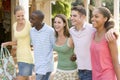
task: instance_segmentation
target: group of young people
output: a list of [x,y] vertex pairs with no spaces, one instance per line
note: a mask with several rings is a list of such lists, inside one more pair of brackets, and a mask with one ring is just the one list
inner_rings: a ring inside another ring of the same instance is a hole
[[[30,17],[30,22],[25,20],[24,15],[24,10],[21,6],[17,6],[15,10],[16,22],[13,26],[14,34],[16,41],[2,43],[2,46],[13,45],[17,45],[17,59],[19,71],[17,80],[27,80],[28,76],[32,75],[33,64],[35,66],[36,78],[36,80],[49,80],[50,75],[53,70],[54,63],[53,58],[53,50],[57,52],[58,54],[58,61],[57,70],[54,76],[54,80],[120,80],[120,65],[118,60],[117,39],[117,38],[113,33],[114,22],[110,21],[111,15],[110,11],[107,8],[103,7],[96,8],[93,12],[91,22],[92,20],[92,24],[86,22],[86,10],[81,6],[75,6],[71,8],[71,14],[70,18],[72,26],[69,30],[69,28],[67,19],[65,15],[63,14],[59,14],[55,16],[53,24],[53,28],[43,22],[44,18],[44,13],[39,10],[33,11]],[[71,59],[71,55],[72,57],[74,53],[75,54],[77,59],[76,61]],[[33,59],[33,55],[32,55],[30,45],[33,45],[34,57]]]

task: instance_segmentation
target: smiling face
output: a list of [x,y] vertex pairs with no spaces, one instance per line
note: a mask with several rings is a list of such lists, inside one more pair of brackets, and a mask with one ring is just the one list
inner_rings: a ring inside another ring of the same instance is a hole
[[32,13],[30,19],[31,25],[32,27],[36,27],[40,25],[41,23],[39,22],[41,22],[37,15],[34,13]]
[[63,14],[57,14],[54,18],[54,23],[53,23],[56,35],[54,36],[58,37],[59,34],[63,34],[64,36],[69,37],[70,36],[69,31],[68,22],[66,16]]
[[77,26],[82,23],[84,19],[83,20],[83,15],[78,12],[78,11],[73,10],[71,11],[71,15],[70,19],[73,26]]
[[22,23],[24,23],[25,19],[24,14],[25,16],[24,10],[18,10],[18,12],[17,10],[15,14],[16,20],[17,22],[21,24]]
[[56,32],[64,31],[65,24],[61,18],[57,17],[55,17],[54,22],[54,28]]
[[33,11],[30,17],[30,21],[33,28],[34,27],[38,30],[42,28],[44,24],[43,23],[44,16],[43,12],[39,10],[34,10],[36,11]]
[[102,15],[101,12],[97,9],[95,9],[92,14],[92,16],[91,20],[94,27],[97,28],[104,27],[105,22],[107,21],[107,17],[104,17],[103,13]]
[[72,25],[76,27],[76,29],[82,28],[83,25],[85,21],[86,17],[86,11],[84,7],[82,6],[73,6],[71,9],[71,17],[70,18]]

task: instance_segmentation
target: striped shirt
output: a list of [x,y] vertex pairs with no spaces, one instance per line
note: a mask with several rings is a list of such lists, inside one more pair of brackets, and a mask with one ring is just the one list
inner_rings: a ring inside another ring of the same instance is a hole
[[46,24],[43,24],[45,25],[41,28],[43,29],[37,30],[36,31],[35,27],[32,28],[30,32],[31,40],[34,50],[35,67],[35,70],[37,74],[47,74],[45,73],[53,71],[53,46],[55,41],[54,30],[54,29]]

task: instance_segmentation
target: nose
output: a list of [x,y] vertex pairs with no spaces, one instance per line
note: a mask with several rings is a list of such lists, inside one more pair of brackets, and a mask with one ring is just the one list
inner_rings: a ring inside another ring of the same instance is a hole
[[30,17],[29,21],[31,22],[32,21]]
[[94,17],[92,17],[91,20],[92,22],[94,19]]
[[54,23],[54,27],[58,25],[57,23]]
[[29,19],[30,23],[34,22],[33,21],[32,18]]
[[71,19],[74,17],[71,15],[70,18]]
[[73,18],[73,16],[70,16],[70,20],[74,19]]
[[25,18],[21,16],[20,18],[19,16],[19,20],[23,20]]

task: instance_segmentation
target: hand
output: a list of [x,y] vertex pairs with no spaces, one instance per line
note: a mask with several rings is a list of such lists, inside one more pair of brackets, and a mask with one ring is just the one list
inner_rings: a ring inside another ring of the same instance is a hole
[[70,58],[71,61],[76,61],[77,58],[75,54],[73,54]]
[[6,47],[7,45],[7,43],[2,43],[1,45],[2,47]]
[[106,31],[105,37],[108,42],[111,41],[116,40],[114,39],[118,39],[119,33],[116,29],[112,28],[107,32]]

